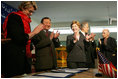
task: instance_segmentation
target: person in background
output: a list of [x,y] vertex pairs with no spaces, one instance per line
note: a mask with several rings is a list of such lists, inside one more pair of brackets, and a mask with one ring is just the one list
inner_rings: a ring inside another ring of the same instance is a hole
[[85,47],[86,57],[87,58],[86,65],[88,68],[94,68],[95,66],[95,59],[97,58],[96,51],[96,44],[94,39],[95,35],[96,34],[92,33],[89,35],[88,33],[89,29],[89,25],[88,22],[83,22],[81,25],[81,31],[80,31],[83,35],[85,37],[87,45],[86,43]]
[[31,66],[29,62],[28,61],[32,56],[30,55],[32,55],[30,50],[30,46],[31,40],[30,40],[34,35],[38,33],[43,29],[46,27],[42,24],[39,24],[31,33],[30,25],[31,19],[30,17],[37,8],[37,6],[35,2],[33,1],[26,1],[22,2],[19,6],[19,11],[17,12],[13,12],[8,15],[5,20],[3,26],[4,37],[5,39],[10,38],[11,40],[6,44],[4,52],[1,55],[2,59],[1,63],[2,62],[1,68],[2,70],[2,76],[7,77],[12,77],[17,75],[21,75],[25,73],[30,73],[31,71]]
[[108,60],[112,62],[112,63],[117,69],[117,44],[115,39],[111,37],[110,38],[110,33],[108,29],[104,29],[102,32],[102,37],[104,37],[100,39],[99,37],[99,44],[100,50],[105,56]]
[[85,40],[85,37],[81,34],[83,33],[78,32],[80,31],[80,25],[79,21],[72,21],[71,26],[71,28],[74,33],[75,34],[69,35],[67,37],[66,44],[67,54],[68,52],[67,61],[67,67],[69,68],[73,68],[71,69],[76,68],[85,68],[86,66],[86,61],[85,46],[85,42],[84,44]]
[[35,47],[35,53],[36,59],[35,66],[36,72],[44,71],[46,70],[55,69],[57,66],[57,61],[56,56],[55,47],[59,47],[60,45],[59,39],[58,38],[60,33],[58,33],[58,30],[54,35],[54,32],[50,32],[49,30],[51,27],[51,19],[48,17],[44,17],[43,19],[42,17],[41,23],[45,25],[46,27],[46,28],[36,35],[34,36],[32,40]]

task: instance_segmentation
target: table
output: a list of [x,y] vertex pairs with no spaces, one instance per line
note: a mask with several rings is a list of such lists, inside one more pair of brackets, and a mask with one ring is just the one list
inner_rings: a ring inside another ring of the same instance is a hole
[[70,78],[108,78],[108,77],[102,74],[102,76],[100,77],[96,77],[95,74],[99,72],[98,71],[97,69],[92,69],[92,68],[88,70],[80,73],[77,73],[73,76]]
[[[102,74],[102,76],[101,77],[97,77],[94,75],[98,72],[97,69],[94,69],[90,68],[89,70],[79,73],[77,73],[69,78],[110,78]],[[12,78],[23,78],[25,76],[32,76],[32,75],[46,72],[51,72],[49,71],[43,71],[41,72],[31,73],[31,74],[19,76],[15,76]],[[38,76],[38,78],[39,78],[39,77]],[[41,76],[41,78],[42,78],[42,77]]]

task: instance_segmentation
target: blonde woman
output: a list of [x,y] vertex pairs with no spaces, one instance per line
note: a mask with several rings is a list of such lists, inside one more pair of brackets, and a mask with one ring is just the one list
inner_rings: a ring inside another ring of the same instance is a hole
[[10,38],[11,40],[10,42],[6,44],[4,52],[3,51],[1,58],[2,56],[2,75],[5,77],[12,77],[17,75],[21,75],[25,73],[29,73],[31,72],[30,63],[28,63],[27,59],[32,57],[32,55],[30,51],[30,46],[31,40],[30,40],[33,36],[41,31],[44,27],[44,25],[43,24],[39,24],[31,33],[30,25],[29,25],[31,21],[31,18],[30,17],[37,8],[37,6],[35,2],[31,1],[25,1],[21,3],[19,7],[19,11],[17,12],[13,12],[8,15],[5,20],[3,26],[4,38]]
[[85,38],[82,34],[82,33],[79,32],[80,28],[80,24],[79,21],[72,21],[71,28],[74,33],[72,35],[68,35],[67,38],[66,45],[68,54],[67,59],[67,66],[70,68],[82,68],[86,67],[86,62],[85,47],[84,48],[85,43],[84,45]]

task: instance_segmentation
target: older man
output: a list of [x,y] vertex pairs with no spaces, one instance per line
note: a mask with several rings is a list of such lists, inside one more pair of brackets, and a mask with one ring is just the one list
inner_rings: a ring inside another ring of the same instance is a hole
[[89,26],[88,22],[83,22],[81,25],[81,32],[86,39],[85,48],[86,56],[87,62],[86,63],[86,67],[90,68],[94,68],[95,66],[96,50],[96,44],[94,39],[95,35],[96,34],[92,33],[89,35],[88,36]]
[[99,46],[101,51],[109,61],[111,61],[116,67],[117,65],[117,48],[116,50],[117,47],[116,40],[108,35],[110,35],[110,33],[108,29],[104,29],[102,33],[103,38],[101,39],[99,39]]

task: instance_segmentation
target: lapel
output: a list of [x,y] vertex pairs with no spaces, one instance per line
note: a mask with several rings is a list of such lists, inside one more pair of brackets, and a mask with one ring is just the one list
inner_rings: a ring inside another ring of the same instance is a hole
[[45,38],[50,36],[49,31],[48,32],[48,36],[47,36],[45,31],[43,29],[40,34],[42,35],[40,36],[43,36]]
[[38,34],[42,39],[47,38],[46,33],[43,29],[42,32],[41,30],[39,34]]
[[80,32],[80,37],[79,41],[76,42],[76,46],[82,48],[83,48],[83,43],[85,38],[83,34],[81,33]]
[[85,39],[85,36],[80,32],[79,32],[82,38]]

